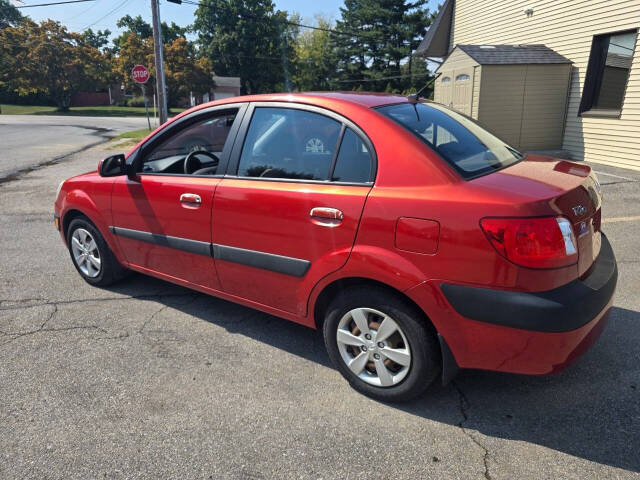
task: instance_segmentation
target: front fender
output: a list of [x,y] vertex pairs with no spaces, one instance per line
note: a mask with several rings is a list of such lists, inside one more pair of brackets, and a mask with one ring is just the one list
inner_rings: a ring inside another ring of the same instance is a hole
[[[88,217],[100,232],[111,250],[113,252],[120,263],[125,264],[124,258],[121,254],[116,240],[108,228],[110,223],[110,192],[101,203],[99,197],[97,201],[83,189],[74,188],[64,195],[60,204],[60,219],[61,225],[65,225],[66,221],[66,217],[70,212],[77,211]],[[66,245],[65,233],[61,231],[60,232]]]

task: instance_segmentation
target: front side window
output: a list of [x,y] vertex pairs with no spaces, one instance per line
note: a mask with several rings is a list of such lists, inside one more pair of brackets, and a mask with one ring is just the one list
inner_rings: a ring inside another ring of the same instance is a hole
[[619,114],[622,107],[627,83],[632,62],[637,35],[637,31],[618,33],[594,36],[583,91],[580,107],[580,113],[587,111],[612,111]]
[[253,114],[244,143],[238,168],[238,175],[245,177],[314,180],[327,180],[342,126],[341,122],[317,113],[301,110],[284,108],[258,107]]
[[383,107],[378,110],[401,125],[419,138],[439,154],[465,178],[472,178],[504,168],[517,162],[523,158],[521,154],[465,116],[437,104],[411,103],[404,103]]
[[[221,157],[224,146],[236,116],[238,109],[234,109],[207,116],[207,117],[169,135],[145,154],[142,163],[142,173],[163,173],[211,175],[216,173],[215,166]],[[202,155],[195,155],[189,160],[189,165],[185,165],[185,158],[192,152],[202,152]]]

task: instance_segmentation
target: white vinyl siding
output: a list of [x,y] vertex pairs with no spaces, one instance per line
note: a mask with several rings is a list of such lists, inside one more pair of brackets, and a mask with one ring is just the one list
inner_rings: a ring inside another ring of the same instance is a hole
[[[632,168],[640,170],[640,34],[638,37],[620,118],[579,117],[578,112],[593,36],[640,28],[640,0],[560,0],[518,1],[487,0],[481,2],[470,0],[456,0],[451,39],[451,50],[457,44],[543,44],[573,61],[563,141],[562,146],[577,160],[585,160]],[[533,7],[533,14],[528,17],[523,11]],[[482,82],[487,82],[484,71]]]

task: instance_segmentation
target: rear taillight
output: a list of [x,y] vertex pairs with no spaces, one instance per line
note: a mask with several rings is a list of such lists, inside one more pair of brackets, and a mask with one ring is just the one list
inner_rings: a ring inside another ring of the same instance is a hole
[[541,217],[537,218],[485,218],[480,221],[482,229],[492,245],[500,254],[512,262],[519,265],[532,268],[554,268],[566,266],[576,263],[578,258],[576,241],[570,221],[563,217]]

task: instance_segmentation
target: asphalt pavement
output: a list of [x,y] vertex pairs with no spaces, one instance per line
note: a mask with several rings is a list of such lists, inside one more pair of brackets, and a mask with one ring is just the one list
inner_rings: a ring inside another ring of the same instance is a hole
[[55,162],[71,154],[99,144],[123,132],[145,128],[148,124],[146,118],[124,117],[38,116],[32,115],[0,115],[0,181],[7,177],[13,177],[37,167]]
[[595,165],[604,189],[603,226],[618,258],[620,275],[615,303],[608,326],[595,346],[571,368],[554,376],[533,377],[473,371],[462,372],[449,387],[433,386],[424,397],[405,405],[386,405],[355,393],[329,363],[320,334],[302,326],[141,275],[134,275],[113,288],[101,289],[88,286],[76,272],[52,222],[53,195],[60,180],[95,167],[99,159],[113,152],[97,146],[0,185],[0,478],[69,479],[75,478],[346,479],[535,479],[638,478],[640,470],[640,254],[640,173]]

